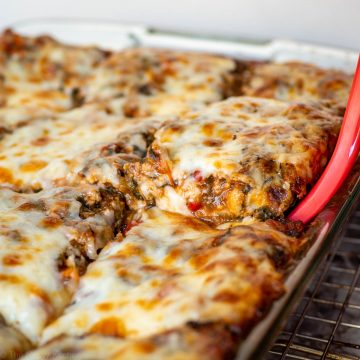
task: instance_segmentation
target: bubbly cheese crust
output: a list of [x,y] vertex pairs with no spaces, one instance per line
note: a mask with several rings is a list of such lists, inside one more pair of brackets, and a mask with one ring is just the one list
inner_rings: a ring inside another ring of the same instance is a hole
[[184,99],[190,102],[201,102],[205,104],[223,99],[224,97],[238,93],[237,82],[236,61],[220,56],[191,52],[179,52],[168,50],[138,48],[140,49],[129,49],[112,55],[97,68],[95,74],[86,90],[85,99],[89,101],[127,95],[135,93],[150,96],[166,94]]
[[20,194],[6,188],[0,188],[0,282],[1,286],[0,313],[6,323],[19,330],[33,343],[37,343],[43,329],[48,323],[61,314],[66,305],[68,305],[77,286],[79,275],[83,273],[89,259],[96,259],[97,251],[113,238],[113,226],[123,210],[117,200],[106,198],[107,190],[100,191],[97,187],[89,187],[73,188],[58,188],[35,194]]
[[338,70],[327,69],[323,69],[313,65],[299,62],[276,63],[270,62],[243,62],[242,83],[242,88],[241,93],[244,95],[276,99],[286,101],[301,101],[309,102],[326,110],[343,115],[350,91],[353,76]]
[[78,106],[80,101],[79,96],[79,91],[96,66],[109,54],[104,51],[90,47],[74,47],[61,44],[49,37],[45,36],[34,38],[23,37],[7,29],[0,38],[0,72],[2,76],[1,85],[1,105],[11,109],[23,106],[41,110],[43,108],[56,112],[63,111]]
[[[135,138],[135,133],[145,135],[161,124],[161,117],[157,119],[145,118],[129,118],[124,115],[123,108],[126,104],[120,99],[105,104],[101,103],[87,106],[64,113],[54,118],[38,119],[9,133],[4,133],[0,145],[0,182],[22,189],[40,189],[73,182],[78,175],[85,172],[89,173],[89,168],[96,165],[102,166],[103,176],[113,178],[112,182],[114,186],[119,184],[119,180],[115,179],[117,168],[106,169],[103,157],[110,155],[109,149],[113,146],[113,153],[118,153],[119,160],[123,156],[123,162],[139,159],[138,155],[146,153],[146,144]],[[122,137],[133,137],[133,145],[124,142],[120,145]],[[115,171],[115,175],[107,174],[107,171]],[[136,146],[136,151],[131,151]],[[94,178],[91,182],[95,182]]]
[[195,109],[239,92],[236,61],[219,56],[197,53],[190,53],[142,48],[115,52],[106,51],[92,47],[77,47],[64,45],[47,36],[28,38],[7,30],[0,37],[0,122],[11,128],[19,126],[34,119],[46,117],[81,106],[85,103],[122,97],[128,102],[127,113],[134,115],[140,113],[138,104],[144,97],[150,100],[146,113],[168,114],[189,109]]
[[215,229],[193,218],[166,212],[154,208],[149,210],[133,223],[133,227],[122,242],[113,242],[103,249],[97,260],[89,266],[87,272],[82,278],[73,302],[62,315],[45,329],[42,341],[46,342],[60,335],[78,336],[91,333],[130,338],[140,338],[182,326],[190,322],[201,323],[225,323],[231,325],[245,336],[251,326],[264,316],[271,303],[284,293],[283,280],[284,272],[299,249],[301,241],[287,236],[264,223],[242,226],[235,226],[229,229]]
[[[182,328],[172,330],[159,334],[153,336],[140,339],[123,339],[95,334],[91,334],[84,337],[61,337],[54,340],[48,344],[29,354],[22,359],[27,360],[50,359],[57,360],[68,360],[70,356],[75,355],[77,360],[101,359],[104,360],[157,360],[161,359],[174,360],[197,360],[206,359],[219,360],[231,358],[234,354],[234,346],[236,342],[235,338],[228,329],[220,324],[216,325],[211,324],[199,325],[191,324]],[[216,340],[221,339],[221,342]]]
[[[155,134],[155,138],[143,163],[129,164],[125,166],[129,184],[136,186],[139,192],[144,198],[157,203],[164,210],[175,211],[185,206],[198,217],[215,222],[221,222],[248,216],[256,216],[261,218],[281,216],[295,201],[305,195],[307,186],[315,181],[321,173],[331,153],[340,125],[340,118],[309,105],[246,97],[237,97],[215,104],[202,111],[188,114],[161,127]],[[183,203],[181,207],[168,197],[173,191]]]

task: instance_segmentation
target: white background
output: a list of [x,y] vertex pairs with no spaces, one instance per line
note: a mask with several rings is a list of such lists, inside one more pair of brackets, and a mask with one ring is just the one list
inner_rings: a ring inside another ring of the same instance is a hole
[[15,22],[39,18],[63,18],[102,19],[150,25],[165,29],[242,38],[251,38],[268,39],[276,37],[307,41],[313,43],[339,46],[356,50],[360,50],[360,0],[221,0],[156,0],[152,1],[140,0],[40,0],[0,0],[0,29],[9,26]]

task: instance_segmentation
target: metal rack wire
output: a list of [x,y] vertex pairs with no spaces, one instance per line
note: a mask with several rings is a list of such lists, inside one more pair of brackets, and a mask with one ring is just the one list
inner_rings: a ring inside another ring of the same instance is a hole
[[299,359],[297,360],[319,359],[354,360],[360,358],[360,204],[354,213],[341,240],[336,242],[330,250],[294,312],[290,315],[289,320],[269,352],[267,360]]

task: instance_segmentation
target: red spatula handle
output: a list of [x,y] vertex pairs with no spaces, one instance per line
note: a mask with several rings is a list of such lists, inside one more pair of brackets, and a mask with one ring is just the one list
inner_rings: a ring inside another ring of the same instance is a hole
[[291,213],[288,217],[292,220],[300,220],[305,223],[312,219],[316,215],[320,212],[342,184],[352,167],[358,155],[360,148],[360,56],[359,56],[350,94],[343,122],[334,152],[323,174],[309,193]]

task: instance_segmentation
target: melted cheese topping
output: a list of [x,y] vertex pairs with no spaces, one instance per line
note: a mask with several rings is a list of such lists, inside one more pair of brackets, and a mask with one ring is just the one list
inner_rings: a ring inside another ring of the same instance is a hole
[[[10,31],[5,31],[0,38],[0,121],[11,128],[34,119],[65,111],[82,105],[83,103],[118,97],[131,98],[130,102],[138,102],[137,98],[147,97],[151,101],[146,111],[151,113],[166,114],[192,109],[197,109],[205,104],[219,100],[230,94],[236,93],[236,85],[235,61],[219,56],[213,56],[202,54],[149,49],[135,49],[112,53],[91,47],[74,47],[61,44],[48,37],[29,38],[21,36]],[[134,112],[133,108],[128,111]]]
[[246,64],[247,70],[242,74],[243,78],[243,84],[242,91],[244,95],[271,98],[287,101],[292,101],[296,100],[317,102],[322,101],[330,101],[330,110],[335,111],[339,106],[345,109],[352,82],[352,75],[336,70],[328,70],[322,69],[310,64],[295,62],[287,63],[254,63]]
[[219,321],[238,326],[245,335],[248,323],[253,323],[283,291],[283,277],[281,268],[288,266],[288,260],[283,261],[278,270],[278,258],[287,259],[297,246],[297,240],[288,237],[263,223],[223,230],[214,229],[195,219],[164,212],[154,208],[144,214],[140,224],[131,229],[124,241],[109,244],[101,253],[98,259],[88,267],[87,272],[82,278],[73,303],[62,316],[45,329],[43,336],[43,343],[61,334],[78,335],[93,333],[123,337],[137,338],[154,334],[193,322],[210,323]]
[[[275,161],[309,165],[309,156],[306,152],[313,139],[304,139],[305,131],[316,138],[321,131],[320,127],[335,127],[336,119],[324,117],[319,121],[313,120],[310,124],[306,114],[301,119],[292,119],[287,116],[287,111],[291,109],[287,103],[247,98],[234,98],[200,113],[193,119],[184,123],[177,132],[176,126],[172,125],[160,129],[155,136],[159,146],[164,147],[173,163],[172,170],[173,179],[179,179],[186,173],[192,173],[198,169],[204,178],[215,173],[230,175],[242,168],[242,163],[255,163],[256,158],[260,159],[270,155]],[[313,177],[311,169],[304,169],[304,177]],[[305,157],[308,161],[302,161]]]
[[97,69],[87,89],[86,99],[90,100],[110,98],[131,93],[138,93],[150,96],[163,93],[181,97],[188,101],[207,103],[223,99],[228,92],[232,93],[235,79],[232,73],[236,67],[235,61],[219,56],[197,53],[190,53],[162,50],[141,48],[127,50],[112,55]]
[[170,186],[183,198],[189,209],[201,217],[212,218],[223,216],[231,219],[241,216],[253,215],[259,208],[266,208],[277,216],[282,214],[293,202],[296,197],[302,197],[305,193],[307,184],[311,184],[319,176],[327,161],[331,147],[330,141],[336,137],[340,122],[339,118],[307,105],[295,104],[257,98],[239,97],[216,104],[196,113],[186,114],[180,119],[162,127],[155,133],[155,140],[151,146],[151,152],[143,165],[127,165],[128,177],[134,177],[139,184],[139,189],[145,198],[155,198],[159,206],[166,210],[177,211],[181,207],[176,202],[164,199],[171,193],[165,189]]
[[95,48],[75,47],[63,45],[48,37],[26,38],[9,31],[5,31],[0,39],[1,65],[0,71],[3,78],[2,87],[3,105],[10,108],[30,105],[34,107],[45,108],[55,112],[62,111],[76,106],[76,93],[86,79],[93,71],[95,66],[105,58],[106,53]]
[[[99,359],[106,360],[156,360],[160,359],[175,360],[195,360],[206,359],[221,360],[233,356],[234,342],[229,331],[220,326],[206,325],[199,325],[193,329],[191,326],[172,330],[168,332],[151,337],[135,340],[123,339],[95,334],[89,335],[85,337],[64,337],[56,340],[25,356],[23,360],[30,360],[50,358],[54,360],[68,360],[69,356],[73,355],[79,360]],[[221,343],[214,344],[213,340],[221,338]]]
[[[270,221],[261,224],[254,218],[280,217],[320,174],[331,152],[340,122],[339,117],[346,100],[352,78],[340,72],[323,70],[304,64],[274,64],[246,63],[241,70],[234,60],[212,55],[140,48],[111,53],[97,49],[65,46],[48,37],[28,38],[6,31],[0,39],[0,184],[24,191],[47,189],[35,194],[16,193],[8,188],[0,187],[0,344],[0,358],[16,357],[41,341],[44,345],[27,356],[27,360],[45,358],[64,360],[74,355],[77,359],[220,359],[230,357],[235,344],[229,329],[234,329],[243,338],[283,292],[285,273],[307,240],[292,238],[275,229],[297,233],[297,225]],[[136,210],[143,206],[148,204],[190,216],[184,216],[152,208],[126,222],[128,206]],[[235,98],[207,107],[211,103],[239,93],[288,101],[300,99],[309,105],[247,97]],[[222,225],[214,227],[190,217],[191,213]],[[125,226],[126,237],[110,243],[117,231]]]
[[[147,124],[153,126],[160,124],[160,120],[145,120],[126,118],[122,115],[123,100],[116,100],[106,105],[102,104],[90,105],[63,114],[54,119],[49,118],[33,121],[29,125],[16,129],[13,133],[5,134],[0,144],[1,155],[0,160],[0,182],[14,185],[23,188],[47,188],[55,183],[60,184],[70,180],[85,167],[90,165],[86,162],[100,160],[102,148],[116,141],[118,136],[132,130],[138,129],[145,133]],[[106,177],[114,177],[113,173],[117,169],[108,169],[113,172]],[[113,179],[113,183],[118,183],[118,179]]]
[[1,285],[0,312],[6,322],[19,330],[29,338],[32,342],[36,343],[43,329],[49,321],[59,316],[64,308],[71,300],[71,296],[77,284],[77,273],[75,261],[75,257],[80,255],[79,251],[74,248],[71,254],[66,255],[68,248],[72,248],[74,243],[78,242],[85,250],[85,255],[91,258],[96,257],[96,251],[112,238],[112,226],[114,215],[109,213],[107,217],[95,215],[83,220],[80,215],[82,204],[77,199],[83,196],[90,196],[97,189],[87,188],[80,189],[60,188],[34,194],[19,194],[5,188],[0,188],[1,205],[0,216],[0,281]]

